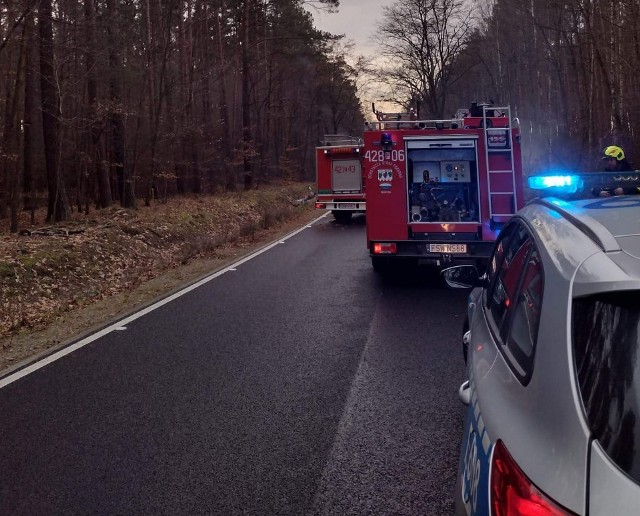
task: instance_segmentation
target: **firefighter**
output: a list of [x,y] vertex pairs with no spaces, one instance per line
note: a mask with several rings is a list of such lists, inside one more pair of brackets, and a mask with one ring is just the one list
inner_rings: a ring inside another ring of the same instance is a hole
[[[626,158],[623,150],[620,146],[612,145],[604,148],[602,159],[604,163],[604,170],[608,172],[629,171],[634,169]],[[626,189],[619,187],[614,189],[610,188],[604,188],[599,191],[598,195],[601,197],[607,197],[614,195],[635,194],[639,193],[636,188]]]
[[622,171],[628,171],[633,169],[633,168],[626,158],[622,148],[618,146],[613,145],[607,147],[604,149],[602,159],[605,163],[605,170],[609,172]]

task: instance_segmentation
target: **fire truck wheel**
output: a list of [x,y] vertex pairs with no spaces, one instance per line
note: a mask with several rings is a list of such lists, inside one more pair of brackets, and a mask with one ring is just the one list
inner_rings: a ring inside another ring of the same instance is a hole
[[336,221],[346,223],[350,221],[352,216],[352,212],[351,211],[343,210],[333,210],[332,213]]
[[373,270],[377,273],[383,273],[387,271],[389,267],[389,261],[387,257],[376,256],[372,256],[371,259]]

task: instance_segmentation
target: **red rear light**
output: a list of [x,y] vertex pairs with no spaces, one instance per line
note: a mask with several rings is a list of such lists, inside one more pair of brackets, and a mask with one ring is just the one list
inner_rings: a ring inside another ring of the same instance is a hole
[[541,492],[528,478],[517,465],[502,442],[497,440],[493,453],[491,473],[491,515],[496,516],[563,516],[574,515],[558,505]]
[[326,204],[324,203],[317,203],[319,202],[315,203],[315,208],[318,209],[326,209]]
[[397,245],[394,243],[374,243],[373,246],[373,254],[397,254]]
[[338,154],[349,154],[358,153],[359,149],[358,148],[350,147],[335,147],[324,151],[326,155],[327,154],[331,154],[333,155]]

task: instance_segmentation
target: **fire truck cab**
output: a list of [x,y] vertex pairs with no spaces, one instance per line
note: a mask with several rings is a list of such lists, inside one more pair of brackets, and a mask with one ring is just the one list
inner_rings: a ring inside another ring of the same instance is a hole
[[363,143],[361,138],[341,135],[326,135],[321,145],[316,148],[316,209],[323,209],[330,210],[336,220],[345,222],[351,219],[352,213],[366,212],[362,162],[362,153]]
[[419,120],[414,113],[381,113],[374,110],[379,120],[367,124],[364,136],[363,162],[367,197],[367,244],[374,269],[381,270],[401,260],[411,259],[420,263],[444,267],[453,264],[474,264],[483,270],[500,229],[524,203],[519,127],[512,118],[509,107],[496,107],[485,104],[472,104],[471,109],[458,111],[452,120]]

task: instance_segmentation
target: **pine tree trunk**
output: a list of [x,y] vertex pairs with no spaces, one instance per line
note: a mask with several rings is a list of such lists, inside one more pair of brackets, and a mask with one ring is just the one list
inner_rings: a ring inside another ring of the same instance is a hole
[[122,103],[121,70],[122,66],[121,47],[118,28],[119,23],[116,0],[107,0],[108,16],[109,20],[107,25],[109,53],[109,84],[110,98],[109,125],[111,133],[111,166],[115,171],[115,175],[117,179],[118,191],[121,205],[126,208],[135,208],[135,201],[133,179],[127,169],[125,153],[125,139],[124,116]]
[[60,168],[60,109],[58,89],[54,66],[52,11],[52,0],[44,0],[40,3],[38,20],[40,43],[40,73],[43,133],[48,194],[47,220],[52,222],[63,221],[67,220],[70,214],[70,208],[62,174]]
[[28,30],[25,24],[20,42],[20,46],[19,57],[10,117],[11,133],[10,139],[12,148],[15,149],[15,160],[12,160],[12,165],[13,172],[10,176],[9,188],[10,208],[10,232],[15,234],[18,230],[18,217],[20,192],[20,173],[19,158],[22,154],[21,150],[22,142],[22,132],[20,126],[20,120],[25,118],[19,112],[21,106],[25,106],[21,96],[24,92],[24,79],[27,60],[28,46],[26,39],[28,36]]
[[32,223],[34,223],[35,213],[35,182],[33,174],[33,167],[32,144],[34,113],[34,99],[36,94],[35,87],[33,42],[33,16],[29,15],[25,20],[25,42],[27,49],[25,66],[24,95],[24,113],[23,117],[24,121],[23,148],[23,208],[32,212]]
[[227,164],[231,156],[231,135],[229,114],[227,105],[226,74],[225,69],[224,52],[220,8],[216,8],[214,12],[215,20],[215,37],[214,42],[216,59],[218,67],[219,83],[218,102],[219,122],[222,126],[221,159],[221,165],[226,189],[232,191],[236,189],[236,179],[234,169]]
[[97,53],[96,30],[96,17],[95,0],[84,0],[87,46],[86,58],[87,78],[87,88],[89,107],[89,114],[91,121],[91,156],[94,167],[98,190],[98,207],[107,209],[112,203],[112,196],[108,170],[106,166],[101,143],[102,128],[97,113],[98,91],[97,86],[98,82],[96,57]]
[[253,148],[251,125],[250,98],[249,69],[249,63],[250,55],[249,48],[250,40],[249,36],[250,16],[250,0],[244,0],[243,17],[242,73],[242,117],[243,129],[242,133],[243,149],[243,172],[244,190],[250,190],[253,186],[253,171],[252,146]]

